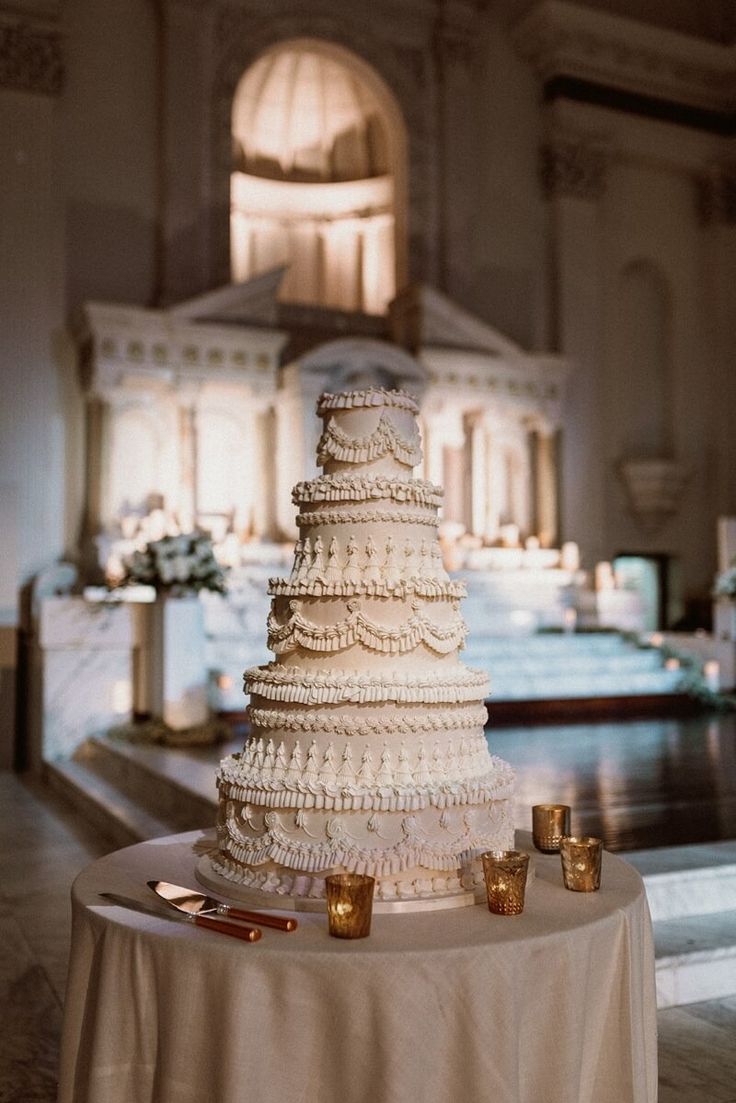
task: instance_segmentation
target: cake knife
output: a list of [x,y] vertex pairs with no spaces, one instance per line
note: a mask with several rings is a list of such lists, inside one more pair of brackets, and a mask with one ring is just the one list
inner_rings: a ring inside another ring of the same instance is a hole
[[239,924],[225,922],[205,916],[183,912],[179,916],[173,915],[134,899],[114,893],[106,892],[98,894],[100,897],[118,906],[138,911],[165,920],[186,922],[250,942],[254,942],[260,939],[262,933],[258,928],[250,927]]
[[190,915],[218,915],[234,919],[240,919],[288,932],[296,930],[299,924],[296,919],[270,915],[266,913],[247,911],[225,904],[212,897],[188,888],[163,881],[150,880],[147,884],[158,896],[177,909]]

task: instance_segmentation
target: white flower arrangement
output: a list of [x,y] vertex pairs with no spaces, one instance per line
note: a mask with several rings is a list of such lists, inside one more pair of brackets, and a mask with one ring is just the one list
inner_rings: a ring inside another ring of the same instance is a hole
[[216,560],[211,539],[204,532],[195,532],[165,537],[150,542],[143,548],[123,558],[124,574],[119,585],[150,585],[159,593],[174,596],[182,596],[206,590],[222,593],[226,591],[225,571]]
[[736,601],[736,561],[733,561],[728,569],[719,574],[716,578],[713,594],[717,597],[726,597]]

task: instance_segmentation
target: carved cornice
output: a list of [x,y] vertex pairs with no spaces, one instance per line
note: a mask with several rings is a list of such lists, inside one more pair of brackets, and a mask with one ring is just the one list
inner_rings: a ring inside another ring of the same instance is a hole
[[698,188],[698,205],[702,221],[707,224],[736,225],[736,163],[712,166],[697,182]]
[[256,393],[271,394],[275,387],[279,354],[286,340],[286,334],[278,330],[192,321],[168,312],[118,304],[86,303],[76,319],[74,329],[78,344],[85,352],[84,386],[91,393],[108,395],[132,375],[169,384],[174,380],[250,384]]
[[55,30],[44,27],[35,27],[23,21],[6,22],[0,20],[0,88],[55,96],[61,94],[64,76],[60,34]]
[[559,138],[542,146],[540,170],[543,189],[547,197],[564,196],[596,201],[604,194],[606,183],[606,154],[602,149],[583,139],[571,138]]
[[531,62],[545,83],[566,77],[639,95],[716,112],[733,111],[736,106],[736,49],[726,46],[560,0],[544,0],[516,25],[513,35],[518,51]]

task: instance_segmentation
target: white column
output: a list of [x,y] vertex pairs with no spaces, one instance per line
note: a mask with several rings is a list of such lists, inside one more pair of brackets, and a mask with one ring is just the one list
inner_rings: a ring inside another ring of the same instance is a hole
[[473,535],[485,537],[487,526],[488,488],[487,431],[482,416],[476,415],[469,419],[467,433],[470,451],[470,530]]
[[334,223],[326,226],[322,233],[324,248],[324,290],[323,301],[325,305],[348,311],[358,310],[360,306],[360,238],[355,220]]
[[442,485],[443,479],[443,435],[442,430],[443,416],[441,412],[425,416],[424,422],[425,428],[425,437],[424,441],[426,478],[436,485]]
[[557,512],[556,433],[551,427],[544,426],[536,430],[536,465],[535,480],[536,494],[535,511],[538,534],[542,547],[553,547],[557,539]]
[[603,407],[601,402],[603,355],[601,318],[603,285],[601,228],[599,203],[605,193],[605,151],[584,138],[555,137],[544,150],[545,183],[548,197],[552,247],[551,296],[555,303],[550,344],[577,364],[577,372],[568,396],[566,418],[573,431],[566,435],[563,484],[565,489],[561,518],[563,539],[578,539],[586,562],[604,558],[607,546],[604,519],[604,495],[605,473]]
[[176,508],[177,517],[182,530],[189,531],[194,527],[197,515],[197,420],[196,405],[199,387],[188,385],[179,389],[176,394],[177,408],[179,466],[179,481]]

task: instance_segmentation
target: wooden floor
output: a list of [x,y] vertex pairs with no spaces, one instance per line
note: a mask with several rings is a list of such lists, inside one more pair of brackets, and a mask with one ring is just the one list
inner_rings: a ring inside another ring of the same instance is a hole
[[486,730],[491,751],[512,764],[517,772],[517,824],[524,824],[532,804],[548,802],[568,803],[573,809],[573,830],[600,835],[609,850],[622,851],[736,838],[736,712],[724,714],[706,714],[690,718],[514,727],[491,726]]

